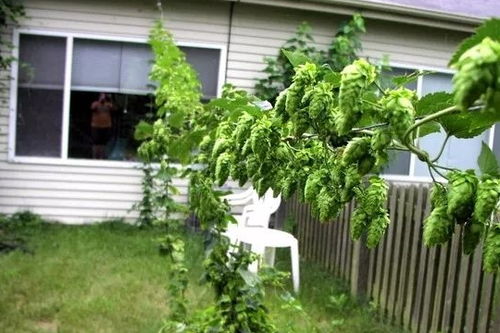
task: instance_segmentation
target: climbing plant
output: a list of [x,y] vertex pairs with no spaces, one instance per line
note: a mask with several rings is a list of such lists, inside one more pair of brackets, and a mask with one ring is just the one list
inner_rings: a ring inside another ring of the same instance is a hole
[[361,15],[355,13],[350,21],[342,23],[336,33],[327,50],[318,49],[312,34],[312,27],[306,22],[301,23],[297,28],[295,35],[291,38],[287,40],[276,57],[265,57],[264,61],[266,65],[263,71],[268,76],[258,80],[255,86],[255,92],[256,96],[264,100],[274,102],[280,91],[291,84],[294,73],[294,67],[287,59],[287,54],[300,54],[310,59],[312,59],[317,63],[327,65],[334,70],[339,71],[344,67],[356,59],[356,53],[361,50],[361,44],[360,37],[365,31],[365,26],[364,21]]
[[[261,110],[253,97],[240,92],[231,92],[232,99],[225,97],[210,103],[224,110],[216,128],[202,137],[196,161],[205,165],[217,184],[222,184],[230,177],[243,183],[250,181],[261,196],[270,188],[288,198],[295,193],[303,200],[310,203],[322,222],[336,218],[345,203],[354,198],[358,203],[351,225],[353,238],[358,239],[365,233],[368,247],[376,247],[390,222],[385,205],[387,198],[387,184],[380,174],[381,169],[388,164],[388,152],[392,150],[409,151],[427,165],[433,181],[432,200],[434,209],[425,222],[424,241],[429,246],[446,243],[454,233],[456,224],[463,225],[461,233],[464,253],[471,253],[484,238],[484,268],[489,271],[497,271],[500,263],[499,226],[496,217],[500,188],[498,166],[494,153],[484,144],[479,161],[480,175],[473,170],[460,170],[437,163],[439,156],[431,156],[418,145],[418,138],[443,129],[450,137],[469,138],[479,135],[500,120],[500,86],[498,82],[500,61],[499,20],[493,19],[484,23],[471,38],[460,45],[450,61],[450,67],[456,70],[453,80],[453,93],[440,92],[418,98],[414,91],[404,88],[405,84],[426,73],[395,78],[393,88],[383,89],[380,83],[380,71],[365,59],[357,59],[338,72],[300,53],[285,53],[295,71],[291,84],[279,94],[272,110]],[[207,128],[193,121],[194,129]]]
[[[26,16],[24,6],[11,0],[0,0],[0,47],[5,50],[10,51],[13,46],[10,41],[5,39],[7,27],[12,24],[17,24],[20,18]],[[12,62],[16,60],[13,56],[7,55],[3,52],[0,52],[0,70],[4,71],[8,70]],[[2,83],[0,85],[0,89],[4,88]]]
[[[177,74],[183,59],[168,33],[158,24],[154,30],[152,43],[155,54],[154,78],[158,81],[157,97],[160,119],[148,127],[149,139],[141,148],[141,154],[146,157],[157,156],[167,169],[173,158],[190,167],[183,173],[190,178],[190,207],[212,238],[209,254],[205,260],[206,280],[213,285],[216,298],[214,306],[193,317],[185,317],[185,306],[172,307],[178,309],[165,326],[186,332],[271,332],[278,330],[270,323],[263,301],[262,281],[247,272],[246,267],[254,258],[252,254],[231,246],[222,234],[232,219],[222,193],[215,188],[231,178],[243,184],[251,182],[260,196],[270,189],[288,199],[294,193],[309,204],[323,222],[334,219],[347,201],[355,199],[358,204],[351,223],[351,234],[356,240],[365,234],[368,247],[376,247],[390,222],[386,208],[387,186],[379,171],[388,163],[388,152],[392,150],[407,150],[427,165],[434,184],[431,197],[433,210],[425,222],[423,239],[428,246],[447,243],[460,223],[464,252],[472,253],[483,238],[484,269],[496,272],[500,265],[500,226],[496,218],[500,190],[499,167],[495,156],[485,144],[478,160],[481,173],[440,165],[437,161],[440,156],[432,156],[417,145],[420,137],[443,130],[450,136],[468,138],[479,135],[500,120],[500,41],[497,33],[500,21],[492,19],[484,23],[471,38],[460,45],[449,64],[456,70],[453,93],[435,93],[420,98],[403,86],[423,73],[395,78],[392,88],[382,89],[380,69],[364,59],[355,60],[340,71],[320,63],[299,52],[284,53],[294,68],[293,80],[278,96],[272,108],[264,109],[259,99],[231,86],[225,87],[223,96],[204,105],[199,104],[199,85],[191,85],[192,71],[187,68]],[[172,254],[173,270],[185,278],[185,269],[181,264],[184,245],[176,232],[168,231],[165,248]],[[181,281],[172,291],[180,298],[187,285]],[[188,82],[184,88],[174,91],[175,83]]]

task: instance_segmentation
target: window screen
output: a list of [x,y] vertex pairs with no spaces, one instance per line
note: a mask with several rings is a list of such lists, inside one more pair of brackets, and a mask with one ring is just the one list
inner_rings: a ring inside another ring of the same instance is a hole
[[202,86],[202,90],[204,98],[213,98],[217,96],[218,80],[219,69],[220,49],[212,49],[192,47],[179,47],[186,55],[187,60],[197,72]]
[[19,79],[17,101],[16,136],[15,151],[17,156],[36,156],[57,157],[61,156],[61,144],[62,122],[64,75],[66,44],[65,38],[28,35],[20,34],[19,57],[20,63],[18,75]]
[[[440,165],[456,167],[460,169],[477,169],[477,158],[481,152],[481,141],[488,142],[489,131],[488,131],[474,138],[466,139],[450,138],[444,151],[438,162]],[[422,88],[422,96],[431,93],[439,91],[446,91],[450,92],[452,89],[452,74],[434,73],[423,77]],[[437,155],[440,149],[442,143],[446,136],[443,129],[440,133],[434,133],[426,136],[420,139],[419,145],[433,157]],[[415,175],[420,176],[429,176],[427,165],[417,159],[415,167]]]

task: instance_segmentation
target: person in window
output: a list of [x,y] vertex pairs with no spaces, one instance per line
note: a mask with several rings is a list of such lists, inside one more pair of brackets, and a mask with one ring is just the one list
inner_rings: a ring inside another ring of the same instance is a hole
[[91,104],[91,110],[92,114],[91,123],[92,151],[92,155],[93,159],[106,159],[106,146],[112,135],[112,113],[117,109],[112,102],[109,94],[104,93],[100,93],[98,99]]

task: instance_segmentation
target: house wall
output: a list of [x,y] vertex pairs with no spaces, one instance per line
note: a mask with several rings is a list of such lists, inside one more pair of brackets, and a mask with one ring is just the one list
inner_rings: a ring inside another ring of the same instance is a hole
[[[137,214],[130,211],[131,206],[141,198],[141,170],[119,162],[102,162],[88,161],[87,165],[75,165],[69,161],[54,164],[42,163],[16,163],[8,160],[9,89],[0,91],[0,212],[9,214],[19,210],[29,209],[46,217],[68,223],[84,223],[111,217],[126,217],[132,221]],[[345,17],[319,13],[289,10],[237,3],[233,7],[232,25],[230,29],[230,3],[223,1],[210,2],[176,1],[166,1],[165,17],[167,28],[171,30],[178,41],[224,45],[228,46],[226,81],[251,91],[256,78],[262,77],[263,57],[276,55],[280,46],[293,34],[297,25],[304,20],[311,23],[319,47],[327,47],[337,26]],[[147,37],[152,21],[159,16],[151,0],[149,7],[139,1],[127,0],[98,1],[94,0],[67,1],[44,0],[25,0],[28,18],[22,21],[21,26],[26,28],[110,35],[120,37]],[[399,64],[444,68],[452,51],[464,34],[456,32],[378,21],[370,19],[367,23],[368,33],[363,37],[364,55],[372,59],[379,59],[385,54],[391,54],[391,61]],[[178,201],[186,201],[186,180],[175,180],[181,191]],[[3,82],[9,86],[8,73],[2,73]]]

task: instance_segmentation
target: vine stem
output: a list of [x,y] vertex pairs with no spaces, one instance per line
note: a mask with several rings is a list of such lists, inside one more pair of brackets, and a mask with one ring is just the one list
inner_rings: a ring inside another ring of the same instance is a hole
[[447,135],[443,143],[439,152],[436,157],[432,160],[431,161],[432,163],[437,162],[437,161],[441,156],[444,151],[444,149],[448,141],[451,136],[452,135],[448,134]]

